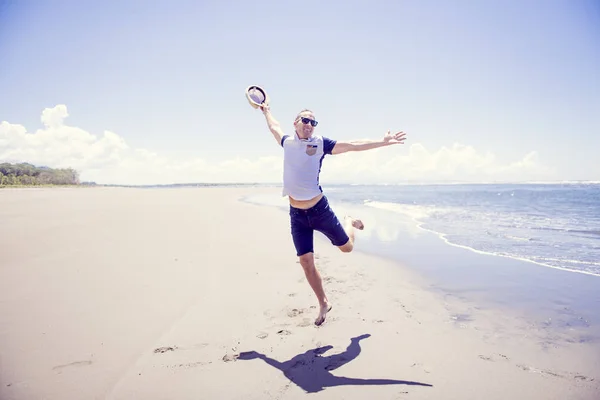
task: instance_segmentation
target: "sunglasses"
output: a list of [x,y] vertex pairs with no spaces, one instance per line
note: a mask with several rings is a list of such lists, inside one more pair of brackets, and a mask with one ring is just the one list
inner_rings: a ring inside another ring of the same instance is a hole
[[309,123],[314,127],[316,127],[318,123],[316,120],[313,120],[305,117],[301,117],[301,120],[303,124],[309,124]]

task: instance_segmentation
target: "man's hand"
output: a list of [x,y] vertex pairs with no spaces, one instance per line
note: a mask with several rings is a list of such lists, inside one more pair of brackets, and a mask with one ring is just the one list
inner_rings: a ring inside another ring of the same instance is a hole
[[400,131],[393,134],[388,130],[387,134],[384,137],[383,141],[387,144],[403,144],[406,139],[406,135],[404,132]]
[[270,105],[268,103],[264,103],[261,105],[259,105],[259,109],[265,114],[269,111],[270,111]]

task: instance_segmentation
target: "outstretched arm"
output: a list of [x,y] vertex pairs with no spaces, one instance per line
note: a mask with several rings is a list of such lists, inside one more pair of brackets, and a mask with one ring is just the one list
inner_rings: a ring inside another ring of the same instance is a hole
[[263,359],[266,363],[275,368],[279,369],[281,372],[285,372],[286,368],[285,362],[283,363],[280,362],[265,355],[261,355],[259,358]]
[[266,119],[267,124],[276,141],[281,145],[281,141],[284,134],[281,128],[280,124],[272,115],[270,111],[270,107],[267,103],[267,105],[260,106],[260,107]]
[[404,144],[406,134],[403,132],[399,132],[392,134],[389,130],[384,138],[379,140],[358,140],[346,142],[338,141],[332,150],[332,154],[339,154],[351,151],[362,151],[397,144]]

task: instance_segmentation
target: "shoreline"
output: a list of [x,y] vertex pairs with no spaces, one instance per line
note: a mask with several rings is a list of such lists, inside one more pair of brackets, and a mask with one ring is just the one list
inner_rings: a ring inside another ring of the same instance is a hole
[[540,267],[558,270],[566,272],[588,275],[600,278],[600,274],[592,272],[572,269],[565,267],[554,266],[522,257],[511,256],[475,249],[471,247],[454,243],[447,239],[445,235],[433,230],[425,228],[417,224],[418,228],[424,231],[435,235],[447,245],[470,251],[477,254],[505,258],[512,261],[525,262]]
[[[545,346],[546,332],[518,324],[510,315],[431,290],[428,281],[409,265],[360,251],[344,254],[321,239],[316,240],[316,260],[334,308],[321,328],[314,326],[316,300],[294,255],[287,216],[271,208],[240,201],[250,194],[273,193],[273,188],[200,188],[183,191],[112,188],[93,191],[64,190],[16,191],[0,198],[1,239],[10,251],[0,253],[0,363],[0,398],[12,400],[31,398],[68,399],[106,398],[111,399],[147,398],[300,399],[310,393],[318,398],[395,398],[407,394],[416,399],[437,398],[486,399],[524,398],[531,399],[594,398],[600,391],[597,353],[590,352],[590,343],[569,343],[559,346]],[[370,245],[366,236],[357,238],[357,248]]]
[[[350,214],[362,218],[366,223],[366,230],[358,233],[354,251],[398,263],[403,270],[418,275],[422,280],[422,285],[444,296],[453,296],[466,302],[510,313],[522,320],[526,320],[542,329],[553,329],[565,335],[565,340],[582,340],[600,343],[600,309],[595,305],[600,303],[600,278],[595,275],[577,273],[571,270],[555,268],[528,261],[475,250],[469,247],[448,243],[439,233],[423,228],[413,219],[408,220],[380,209],[352,204],[330,198],[329,202],[338,215]],[[279,200],[276,192],[273,196],[260,195],[246,197],[242,201],[274,208],[286,213],[285,200]],[[323,236],[317,235],[324,246],[330,245]],[[580,336],[575,339],[568,334]]]

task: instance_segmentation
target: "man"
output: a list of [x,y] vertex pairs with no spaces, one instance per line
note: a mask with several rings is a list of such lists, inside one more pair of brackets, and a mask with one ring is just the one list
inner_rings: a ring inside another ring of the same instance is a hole
[[314,262],[313,234],[315,230],[323,233],[336,246],[343,252],[352,252],[355,238],[354,229],[364,230],[363,222],[346,215],[343,226],[330,207],[319,183],[319,174],[324,156],[328,154],[333,155],[353,151],[362,151],[397,144],[403,144],[406,135],[402,132],[391,134],[389,130],[382,140],[372,140],[344,142],[313,134],[318,123],[313,112],[307,109],[302,110],[296,117],[293,124],[295,129],[294,135],[285,135],[279,123],[271,114],[269,104],[265,104],[260,107],[266,119],[268,127],[277,142],[284,150],[283,195],[289,196],[291,232],[296,251],[308,281],[319,301],[319,313],[315,321],[317,327],[325,321],[327,313],[332,307],[324,291],[321,277]]

